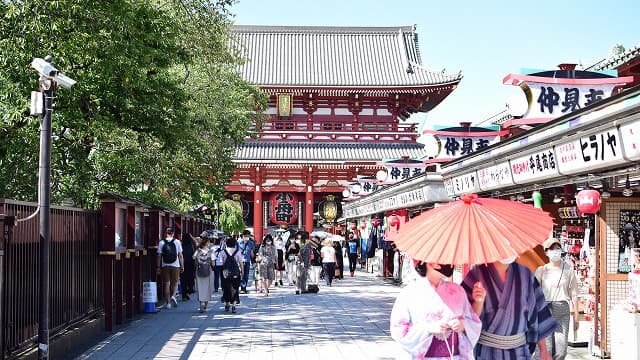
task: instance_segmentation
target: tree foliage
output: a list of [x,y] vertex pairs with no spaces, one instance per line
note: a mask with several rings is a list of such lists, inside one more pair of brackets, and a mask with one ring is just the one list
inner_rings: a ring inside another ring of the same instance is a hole
[[238,234],[246,228],[243,218],[242,213],[242,207],[238,203],[231,200],[226,200],[220,203],[219,216],[218,221],[220,230],[221,230],[229,234]]
[[0,197],[34,201],[37,196],[39,118],[28,117],[30,92],[37,89],[38,75],[29,65],[34,57],[53,56],[55,66],[78,82],[73,88],[57,90],[53,115],[52,167],[52,203],[71,198],[78,206],[96,206],[98,193],[109,191],[183,210],[196,203],[210,203],[222,197],[233,167],[231,161],[234,147],[243,141],[249,128],[259,115],[255,111],[265,107],[266,100],[258,88],[244,81],[235,70],[241,61],[229,32],[231,15],[228,9],[233,0],[204,1],[192,0],[94,0],[27,0],[0,1],[0,79],[0,131]]

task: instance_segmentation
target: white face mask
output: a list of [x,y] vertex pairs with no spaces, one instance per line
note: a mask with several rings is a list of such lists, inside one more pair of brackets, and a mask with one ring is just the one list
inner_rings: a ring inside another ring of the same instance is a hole
[[503,264],[508,265],[512,263],[516,260],[517,256],[514,255],[514,256],[504,259],[500,259],[499,262]]
[[555,250],[548,250],[547,253],[546,253],[550,260],[555,262],[561,260],[562,250],[558,249],[553,249]]

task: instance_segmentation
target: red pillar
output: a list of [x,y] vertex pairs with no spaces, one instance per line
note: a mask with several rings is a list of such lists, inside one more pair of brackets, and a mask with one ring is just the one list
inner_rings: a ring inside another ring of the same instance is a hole
[[253,217],[254,237],[257,242],[261,242],[263,229],[262,228],[263,223],[262,222],[263,215],[262,208],[263,204],[262,197],[262,193],[260,185],[256,185],[254,192],[253,213]]
[[127,250],[124,263],[125,263],[125,289],[124,293],[126,306],[126,318],[129,319],[133,317],[134,307],[133,309],[134,289],[134,275],[135,239],[136,215],[135,206],[129,205],[126,212],[127,222],[126,234],[127,244]]
[[313,197],[314,199],[313,192],[313,188],[311,185],[307,185],[307,188],[305,194],[305,215],[304,213],[305,219],[304,221],[305,225],[305,231],[311,233],[314,227],[313,220]]

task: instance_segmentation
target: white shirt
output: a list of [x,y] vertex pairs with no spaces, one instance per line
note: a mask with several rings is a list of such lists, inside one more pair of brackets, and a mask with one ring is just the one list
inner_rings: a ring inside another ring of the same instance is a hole
[[538,268],[535,273],[535,277],[540,282],[546,301],[564,301],[571,302],[572,298],[577,296],[578,292],[578,281],[574,271],[573,266],[561,260],[560,266],[557,267],[552,264],[546,264]]
[[223,264],[223,260],[222,253],[224,253],[224,248],[219,245],[213,245],[212,249],[213,251],[213,256],[215,260],[215,265],[218,266],[222,266]]
[[[175,241],[176,249],[176,254],[177,252],[176,260],[172,263],[165,263],[163,258],[162,262],[161,267],[170,266],[180,268],[179,256],[182,252],[182,248],[180,240],[173,238],[174,243]],[[159,242],[158,250],[157,248],[157,252],[160,256],[162,254],[162,250],[166,239],[164,239]]]
[[325,263],[330,263],[335,262],[335,249],[331,246],[323,246],[321,249],[322,258],[322,262]]

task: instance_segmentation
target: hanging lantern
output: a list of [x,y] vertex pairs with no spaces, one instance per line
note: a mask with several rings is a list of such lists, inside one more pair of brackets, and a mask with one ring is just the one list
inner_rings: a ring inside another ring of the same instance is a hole
[[372,223],[373,227],[378,227],[380,224],[380,219],[376,217],[372,218]]
[[394,214],[395,215],[391,215],[389,219],[389,225],[395,227],[399,225],[400,224],[400,220],[398,216]]
[[341,203],[335,201],[335,195],[327,195],[324,201],[320,202],[318,206],[318,210],[319,216],[325,220],[325,223],[330,224],[334,223],[336,219],[342,215]]
[[579,212],[583,214],[596,214],[600,209],[601,201],[601,197],[599,191],[592,189],[587,189],[579,192],[576,196],[576,204]]
[[365,230],[367,226],[367,222],[366,221],[362,221],[360,225],[360,228],[364,230],[364,228]]
[[298,219],[297,206],[298,201],[296,194],[281,192],[279,193],[273,193],[270,198],[271,207],[270,212],[270,221],[276,225],[293,225]]
[[353,231],[357,230],[357,226],[356,222],[351,222],[350,225],[350,229]]
[[249,203],[245,200],[244,200],[240,194],[232,194],[231,197],[232,201],[239,205],[239,206],[242,210],[242,214],[243,218],[247,219],[249,212]]

